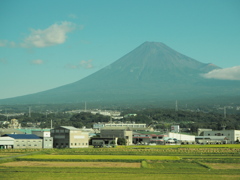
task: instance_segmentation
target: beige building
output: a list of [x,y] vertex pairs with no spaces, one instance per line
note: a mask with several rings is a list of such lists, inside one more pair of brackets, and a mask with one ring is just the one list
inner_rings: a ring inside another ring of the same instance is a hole
[[33,129],[32,134],[34,134],[41,138],[42,140],[42,148],[53,148],[53,139],[50,135],[50,131],[48,129],[47,131],[43,130],[34,130]]
[[51,129],[51,137],[53,137],[53,147],[56,148],[84,148],[89,146],[89,138],[88,133],[84,132],[81,131],[83,130],[70,126],[63,126],[53,129]]
[[132,132],[129,128],[125,127],[106,127],[101,129],[100,137],[103,138],[122,138],[126,139],[126,144],[128,145],[132,145],[133,138],[132,137]]

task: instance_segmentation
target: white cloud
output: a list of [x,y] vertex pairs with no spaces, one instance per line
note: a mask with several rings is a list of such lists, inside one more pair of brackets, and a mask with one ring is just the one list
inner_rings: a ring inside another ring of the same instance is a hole
[[36,59],[38,60],[32,60],[31,63],[32,64],[40,65],[44,63],[44,61],[40,59]]
[[81,69],[79,68],[87,69],[91,69],[95,66],[92,65],[92,60],[87,60],[89,61],[82,60],[81,62],[76,65],[73,65],[69,64],[64,67],[66,67],[70,69]]
[[4,40],[0,40],[0,47],[15,47],[16,45],[16,43],[12,41]]
[[234,67],[222,69],[219,69],[213,70],[207,73],[202,75],[204,77],[209,79],[213,79],[228,80],[240,80],[240,66],[236,66]]
[[68,17],[73,19],[77,19],[78,17],[74,14],[69,14]]
[[76,25],[74,23],[68,22],[64,21],[66,22],[62,22],[59,24],[56,23],[52,25],[46,29],[43,30],[39,29],[35,30],[36,29],[31,29],[31,34],[27,37],[26,37],[24,41],[21,45],[21,47],[26,47],[24,48],[32,47],[36,47],[40,48],[44,47],[51,46],[64,43],[66,41],[67,37],[67,33],[68,33],[76,29]]
[[80,67],[87,69],[89,69],[93,68],[92,61],[93,60],[84,61],[83,59],[80,63]]

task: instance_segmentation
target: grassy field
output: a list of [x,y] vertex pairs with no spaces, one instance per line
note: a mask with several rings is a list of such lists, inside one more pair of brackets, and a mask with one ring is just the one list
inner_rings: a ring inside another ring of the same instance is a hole
[[54,179],[58,180],[67,179],[108,179],[136,179],[140,180],[145,179],[218,179],[240,179],[240,145],[210,145],[204,146],[191,145],[187,146],[125,146],[114,148],[100,148],[70,149],[30,150],[0,150],[0,179],[19,179],[24,180],[33,179],[50,180]]

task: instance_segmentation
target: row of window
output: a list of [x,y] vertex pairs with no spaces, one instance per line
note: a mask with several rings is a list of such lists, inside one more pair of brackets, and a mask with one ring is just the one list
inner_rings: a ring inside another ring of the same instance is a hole
[[18,140],[15,142],[43,142],[41,141],[24,141],[26,140],[18,141]]
[[[88,143],[71,143],[71,146],[80,146],[83,145],[81,146],[88,145]],[[63,143],[55,143],[55,146],[62,145],[60,146],[65,146],[63,145],[67,146],[70,144],[66,143],[65,144]]]
[[[32,144],[28,144],[28,145],[23,144],[22,146],[28,146],[32,146]],[[17,144],[17,146],[21,146],[20,144]],[[34,144],[34,146],[37,146],[37,144]]]

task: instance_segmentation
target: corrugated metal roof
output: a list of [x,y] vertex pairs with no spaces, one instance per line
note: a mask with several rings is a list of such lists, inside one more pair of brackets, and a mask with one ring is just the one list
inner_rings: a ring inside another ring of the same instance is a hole
[[14,139],[10,137],[0,137],[0,141],[14,141]]
[[74,126],[61,126],[59,127],[71,130],[81,130],[81,129],[73,127]]
[[41,139],[41,138],[34,134],[4,134],[6,135],[2,135],[6,137],[6,136],[16,139]]

